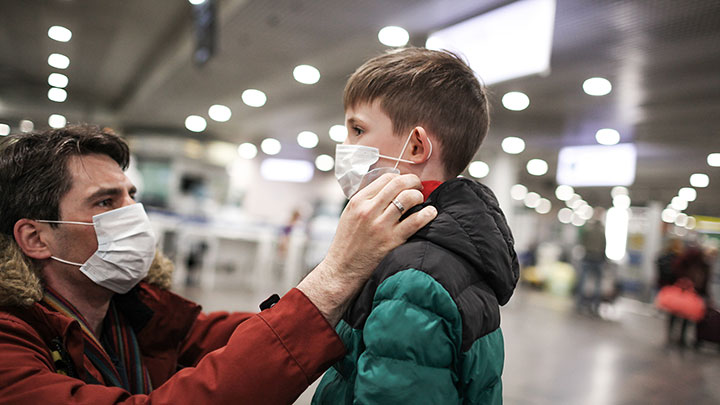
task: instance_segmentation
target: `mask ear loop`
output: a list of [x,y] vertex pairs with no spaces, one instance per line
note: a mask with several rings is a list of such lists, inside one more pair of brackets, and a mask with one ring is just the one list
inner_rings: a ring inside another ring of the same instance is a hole
[[[407,138],[400,155],[398,158],[394,167],[394,169],[397,169],[397,165],[398,166],[405,151],[414,132],[414,129],[413,129],[410,134]],[[410,162],[413,163],[414,165],[414,162]]]

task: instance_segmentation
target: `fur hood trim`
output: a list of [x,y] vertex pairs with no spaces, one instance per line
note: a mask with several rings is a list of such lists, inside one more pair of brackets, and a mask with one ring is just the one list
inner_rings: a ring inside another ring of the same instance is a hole
[[[13,238],[6,235],[0,235],[0,306],[18,306],[27,307],[41,300],[43,296],[43,282],[39,266],[34,262],[25,256]],[[143,281],[157,286],[163,289],[169,289],[172,282],[173,263],[158,250],[156,250],[155,256],[148,274]]]

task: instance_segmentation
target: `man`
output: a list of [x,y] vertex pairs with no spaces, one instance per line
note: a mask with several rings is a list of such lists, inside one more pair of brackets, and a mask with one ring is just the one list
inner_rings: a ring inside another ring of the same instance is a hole
[[0,144],[0,402],[21,404],[42,403],[250,403],[289,404],[345,350],[333,329],[346,305],[385,254],[430,221],[436,213],[430,208],[400,222],[394,199],[409,207],[422,202],[419,178],[412,176],[385,176],[351,200],[343,214],[327,257],[297,286],[271,307],[257,314],[200,313],[200,307],[158,286],[167,283],[162,257],[155,254],[153,234],[142,206],[134,201],[135,189],[123,172],[130,156],[126,143],[109,130],[90,126],[77,126],[40,133],[8,136]]

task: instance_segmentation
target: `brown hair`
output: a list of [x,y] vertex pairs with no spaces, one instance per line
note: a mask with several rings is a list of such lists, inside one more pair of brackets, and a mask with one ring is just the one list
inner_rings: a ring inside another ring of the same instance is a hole
[[485,90],[470,67],[459,56],[447,51],[435,51],[422,48],[407,48],[391,51],[371,59],[358,68],[349,79],[345,87],[343,99],[345,110],[363,103],[371,103],[379,100],[382,108],[392,121],[394,134],[400,136],[416,125],[421,125],[434,134],[442,145],[442,160],[447,175],[456,176],[464,170],[479,148],[487,133],[489,125],[489,107]]
[[0,140],[0,232],[12,236],[15,223],[22,218],[59,220],[59,203],[63,195],[69,191],[72,185],[72,179],[67,167],[68,157],[92,154],[104,154],[114,159],[123,170],[127,168],[129,161],[129,149],[126,143],[110,129],[89,125],[77,125],[43,132],[11,135]]

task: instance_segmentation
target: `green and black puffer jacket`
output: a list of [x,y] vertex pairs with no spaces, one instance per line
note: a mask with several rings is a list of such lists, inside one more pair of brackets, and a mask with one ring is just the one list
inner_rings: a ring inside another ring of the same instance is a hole
[[347,355],[327,372],[313,398],[313,404],[498,404],[502,402],[501,376],[504,362],[504,346],[500,323],[499,306],[508,302],[517,282],[519,273],[512,235],[496,199],[489,188],[469,179],[459,178],[442,183],[423,205],[434,205],[438,210],[437,218],[392,252],[382,261],[336,328],[348,350]]

